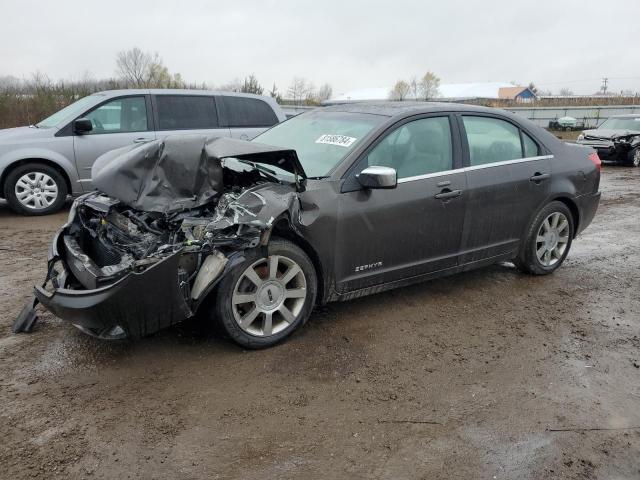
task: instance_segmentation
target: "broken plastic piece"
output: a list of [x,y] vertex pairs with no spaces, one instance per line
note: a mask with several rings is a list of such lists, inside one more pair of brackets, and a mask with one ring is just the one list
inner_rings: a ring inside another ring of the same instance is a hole
[[38,303],[39,303],[35,295],[24,307],[14,322],[12,328],[13,333],[30,333],[32,330],[38,318],[35,308]]

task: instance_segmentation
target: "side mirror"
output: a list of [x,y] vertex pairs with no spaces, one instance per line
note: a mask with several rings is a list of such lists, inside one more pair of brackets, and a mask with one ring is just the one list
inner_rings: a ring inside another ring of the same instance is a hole
[[360,184],[364,187],[370,189],[392,189],[397,187],[397,171],[393,168],[381,166],[369,166],[356,176]]
[[87,118],[78,118],[73,123],[73,131],[78,134],[83,134],[92,131],[93,127],[91,120]]

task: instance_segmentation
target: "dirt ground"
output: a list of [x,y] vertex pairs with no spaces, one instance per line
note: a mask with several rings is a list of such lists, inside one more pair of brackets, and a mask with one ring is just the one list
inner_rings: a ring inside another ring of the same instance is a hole
[[638,479],[640,473],[640,169],[605,166],[603,173],[603,201],[593,224],[576,241],[565,265],[554,275],[540,279],[523,275],[507,264],[318,309],[306,327],[281,346],[264,351],[245,351],[215,337],[208,328],[191,322],[138,342],[108,343],[92,339],[45,312],[34,334],[11,335],[10,325],[29,295],[31,286],[42,279],[49,237],[64,220],[67,213],[41,218],[19,218],[0,205],[0,478],[23,478],[320,479],[453,479]]

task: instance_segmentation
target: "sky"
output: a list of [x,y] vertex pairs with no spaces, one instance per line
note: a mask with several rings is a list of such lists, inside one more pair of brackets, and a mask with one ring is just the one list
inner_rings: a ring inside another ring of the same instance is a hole
[[294,77],[305,77],[317,86],[328,82],[336,95],[359,88],[392,86],[396,81],[434,71],[444,83],[497,82],[535,83],[539,88],[555,92],[565,86],[577,94],[591,94],[600,88],[602,77],[609,77],[609,91],[640,90],[640,54],[638,50],[640,2],[636,0],[556,0],[552,1],[484,0],[405,1],[317,0],[166,1],[162,0],[52,1],[6,0],[0,1],[0,76],[10,75],[25,79],[38,70],[53,79],[80,79],[87,73],[94,78],[114,77],[116,53],[136,46],[151,53],[157,52],[172,73],[179,72],[186,81],[218,86],[254,73],[267,91],[274,82],[283,93]]

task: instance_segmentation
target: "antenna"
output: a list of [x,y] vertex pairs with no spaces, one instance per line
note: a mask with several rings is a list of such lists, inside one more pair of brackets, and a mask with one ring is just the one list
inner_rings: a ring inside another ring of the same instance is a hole
[[606,93],[608,86],[608,77],[604,77],[602,80],[602,83],[601,90],[603,94],[607,94]]

